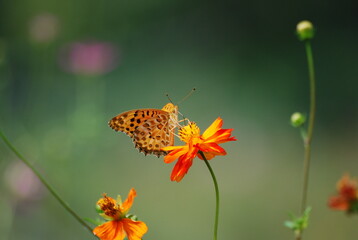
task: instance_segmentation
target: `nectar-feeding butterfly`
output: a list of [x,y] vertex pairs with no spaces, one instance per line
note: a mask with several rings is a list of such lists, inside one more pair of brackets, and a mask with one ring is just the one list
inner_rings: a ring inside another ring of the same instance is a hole
[[178,107],[171,103],[167,103],[162,109],[138,109],[125,112],[118,115],[109,121],[109,126],[116,131],[120,131],[125,133],[132,138],[136,148],[137,148],[146,155],[149,154],[153,154],[159,156],[168,154],[160,148],[174,145],[174,130],[178,123]]

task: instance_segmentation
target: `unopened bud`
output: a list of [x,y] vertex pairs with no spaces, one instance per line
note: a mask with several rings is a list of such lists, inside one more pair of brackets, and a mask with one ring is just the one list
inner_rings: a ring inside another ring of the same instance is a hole
[[291,123],[293,127],[298,127],[302,126],[305,122],[306,121],[306,117],[302,114],[298,112],[296,112],[292,114],[291,119]]
[[312,39],[314,36],[315,30],[311,22],[306,20],[302,21],[297,24],[296,30],[298,37],[301,41],[308,40]]
[[95,208],[97,213],[101,214],[102,213],[104,212],[98,204],[96,204]]

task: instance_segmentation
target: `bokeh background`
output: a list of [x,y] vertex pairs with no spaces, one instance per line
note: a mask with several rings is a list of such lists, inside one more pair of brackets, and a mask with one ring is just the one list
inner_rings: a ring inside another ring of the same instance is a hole
[[[194,87],[198,90],[178,107],[183,114],[205,129],[219,115],[225,120],[224,127],[233,129],[238,141],[224,144],[229,155],[213,159],[212,165],[217,175],[221,191],[221,207],[219,239],[292,239],[292,233],[282,225],[289,212],[298,213],[301,194],[303,147],[298,131],[290,126],[289,117],[295,111],[308,112],[308,80],[304,45],[298,41],[294,33],[297,22],[309,18],[318,29],[313,44],[317,75],[317,118],[314,136],[308,203],[313,208],[310,226],[305,233],[305,239],[358,239],[358,218],[327,209],[327,198],[334,194],[336,181],[346,172],[358,177],[358,85],[357,81],[358,71],[358,18],[354,1],[230,1],[179,0],[63,1],[28,0],[24,1],[0,1],[0,127],[23,155],[27,157],[74,209],[83,217],[98,218],[94,205],[104,191],[113,197],[119,194],[126,196],[131,187],[135,187],[138,194],[131,212],[137,214],[150,228],[144,239],[211,239],[214,215],[214,188],[208,171],[201,160],[196,160],[188,175],[179,183],[169,181],[172,165],[164,164],[163,159],[139,154],[128,137],[109,128],[106,122],[118,113],[137,108],[160,108],[169,101],[164,94],[169,93],[174,102],[178,102]],[[0,141],[0,239],[22,240],[41,239],[95,239],[62,208],[10,151],[4,143]]]

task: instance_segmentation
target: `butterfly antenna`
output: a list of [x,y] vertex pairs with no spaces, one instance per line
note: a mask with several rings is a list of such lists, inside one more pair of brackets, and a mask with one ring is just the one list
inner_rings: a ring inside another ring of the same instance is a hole
[[196,88],[193,88],[182,100],[178,102],[178,105],[184,101],[188,98],[195,92]]
[[169,96],[168,92],[167,94],[166,92],[166,96],[171,103],[174,104],[170,97]]

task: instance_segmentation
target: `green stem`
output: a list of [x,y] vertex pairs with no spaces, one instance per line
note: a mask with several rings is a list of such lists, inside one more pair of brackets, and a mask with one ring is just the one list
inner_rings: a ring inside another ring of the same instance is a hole
[[205,163],[209,170],[212,177],[215,189],[216,199],[216,205],[215,216],[214,233],[213,239],[216,240],[217,240],[218,225],[219,219],[219,205],[220,201],[219,194],[219,189],[215,174],[208,161],[202,151],[199,151],[199,152],[203,159]]
[[311,144],[314,126],[316,108],[315,83],[315,74],[314,69],[313,56],[310,42],[308,39],[305,43],[309,75],[310,87],[310,110],[308,128],[307,135],[304,141],[305,154],[304,155],[304,166],[303,183],[303,187],[301,205],[301,213],[305,212],[306,206],[307,194],[308,190],[309,174],[310,163],[311,153]]
[[89,231],[93,234],[92,232],[92,228],[81,218],[75,213],[65,201],[61,199],[61,198],[49,184],[45,179],[31,164],[27,159],[20,154],[17,150],[10,142],[0,129],[0,136],[6,144],[22,162],[28,166],[44,185],[48,190],[63,207],[82,225]]
[[[311,154],[311,144],[314,126],[316,107],[315,73],[314,68],[313,56],[310,41],[306,39],[305,45],[309,75],[310,87],[310,110],[309,117],[307,134],[305,135],[303,139],[305,152],[304,155],[303,178],[303,184],[301,204],[301,214],[303,214],[306,209],[307,194],[308,190],[309,177],[309,173]],[[302,230],[296,234],[295,240],[302,240]]]

